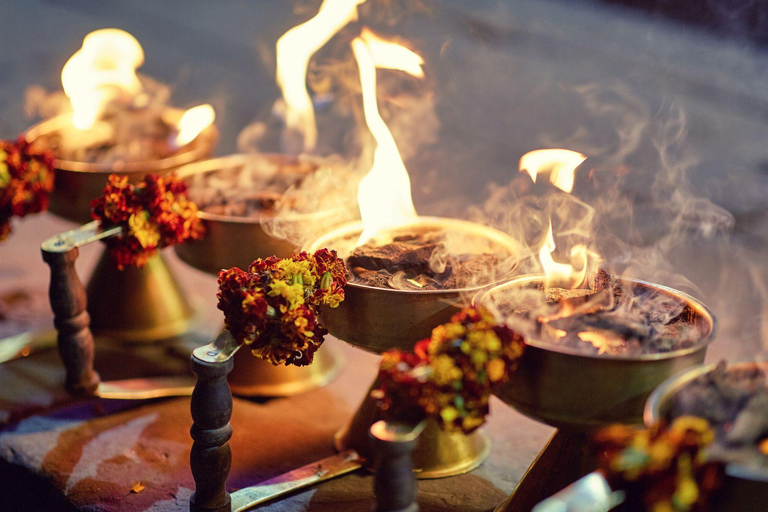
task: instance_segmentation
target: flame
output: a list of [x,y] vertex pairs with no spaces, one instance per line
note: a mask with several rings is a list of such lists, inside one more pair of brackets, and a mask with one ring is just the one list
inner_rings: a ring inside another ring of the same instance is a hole
[[359,68],[362,90],[365,120],[377,144],[371,168],[361,181],[358,190],[358,201],[364,230],[357,244],[362,244],[384,229],[408,223],[418,216],[411,198],[411,189],[409,176],[392,135],[379,113],[376,95],[376,67],[401,70],[417,77],[423,76],[421,65],[423,61],[419,55],[398,44],[383,40],[368,30],[364,30],[362,35],[352,41],[352,48]]
[[197,137],[202,131],[213,123],[215,119],[215,112],[213,108],[210,104],[204,104],[188,109],[181,117],[176,126],[178,131],[175,141],[177,147],[181,147],[189,143]]
[[325,45],[339,30],[349,23],[357,20],[357,6],[367,0],[324,0],[317,14],[310,20],[289,30],[278,39],[276,47],[277,83],[281,90],[286,106],[285,120],[286,128],[303,134],[305,151],[310,152],[315,148],[317,141],[317,132],[313,104],[306,87],[306,76],[310,59],[318,49]]
[[551,221],[550,220],[547,234],[539,250],[539,258],[545,273],[545,287],[549,288],[554,286],[558,286],[566,288],[576,288],[582,284],[586,278],[587,266],[587,247],[583,244],[578,244],[571,248],[570,255],[571,261],[577,262],[576,266],[570,264],[555,262],[552,255],[556,247],[554,240]]
[[594,347],[598,349],[598,354],[602,354],[608,351],[616,342],[612,342],[610,337],[598,332],[586,331],[577,333],[577,337],[582,341],[591,343]]
[[65,94],[69,97],[73,110],[72,124],[78,129],[85,130],[90,129],[103,112],[106,105],[123,95],[131,98],[141,91],[142,87],[135,70],[144,63],[144,53],[140,44],[130,33],[117,29],[103,29],[89,33],[84,39],[81,47],[64,65],[61,75],[62,84]]
[[568,193],[572,192],[574,184],[576,168],[586,160],[586,156],[577,152],[565,149],[542,149],[529,152],[523,155],[519,163],[519,168],[520,172],[527,172],[535,184],[539,172],[550,172],[550,182],[556,187]]

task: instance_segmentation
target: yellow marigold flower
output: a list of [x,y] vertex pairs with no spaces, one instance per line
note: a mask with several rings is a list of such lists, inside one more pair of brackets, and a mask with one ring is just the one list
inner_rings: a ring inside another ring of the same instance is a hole
[[445,424],[451,424],[459,415],[459,411],[455,408],[450,406],[444,408],[440,410],[440,415]]
[[485,420],[483,416],[471,415],[464,418],[462,422],[462,426],[463,430],[467,431],[471,431],[479,427],[483,424]]
[[701,435],[701,443],[708,444],[713,442],[715,435],[706,419],[693,416],[680,416],[674,420],[670,428],[670,436],[672,439],[679,440],[689,431],[693,431]]
[[494,332],[489,329],[477,329],[475,330],[471,330],[467,335],[467,341],[473,345],[489,352],[496,352],[501,350],[501,342]]
[[277,265],[278,272],[275,276],[279,279],[284,279],[288,280],[295,275],[300,275],[305,286],[310,287],[314,286],[316,279],[312,272],[312,267],[310,261],[294,261],[290,259],[282,259]]
[[494,359],[489,361],[486,368],[489,379],[493,382],[497,382],[501,380],[505,377],[505,362],[501,359]]
[[658,502],[653,505],[652,512],[676,512],[671,502],[667,501],[661,501],[663,502]]
[[433,377],[435,382],[439,385],[448,385],[456,380],[460,380],[463,376],[461,369],[456,366],[452,358],[449,355],[443,354],[434,358],[430,363],[433,370]]
[[699,498],[699,489],[693,477],[690,457],[686,454],[682,454],[678,460],[678,470],[677,487],[672,498],[673,503],[680,509],[684,510],[688,510],[690,506],[696,503]]
[[466,328],[462,324],[455,322],[448,322],[450,323],[443,324],[433,329],[431,339],[432,341],[429,348],[432,352],[442,342],[456,339],[463,338],[466,332]]
[[291,284],[278,280],[269,284],[270,290],[267,295],[274,297],[277,296],[283,296],[290,304],[290,308],[293,309],[303,304],[304,304],[304,287],[299,283]]
[[154,225],[150,221],[150,215],[148,211],[144,210],[137,214],[133,214],[129,217],[128,221],[130,232],[139,242],[143,248],[147,248],[156,247],[160,240],[160,233]]

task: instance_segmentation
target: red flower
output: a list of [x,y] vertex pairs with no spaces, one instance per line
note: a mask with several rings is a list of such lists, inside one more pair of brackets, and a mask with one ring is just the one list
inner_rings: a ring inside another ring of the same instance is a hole
[[53,189],[54,181],[54,174],[53,157],[51,153],[27,142],[21,135],[16,142],[6,141],[0,141],[0,241],[4,240],[11,232],[10,223],[10,218],[14,216],[22,217],[28,214],[41,212],[46,210],[48,206],[48,196]]
[[338,281],[334,281],[328,271],[320,271],[335,265],[343,265],[342,260],[333,261],[326,256],[332,252],[324,251],[323,256],[325,266],[317,265],[316,256],[302,252],[285,259],[271,257],[254,261],[246,272],[236,268],[222,270],[219,274],[218,308],[224,312],[225,326],[239,343],[247,344],[254,355],[276,364],[304,366],[312,362],[314,354],[323,342],[327,331],[318,321],[319,306],[324,305],[336,307],[343,298],[343,289]]
[[469,433],[483,424],[487,415],[490,395],[497,386],[507,380],[523,353],[524,341],[522,337],[507,327],[496,323],[490,313],[481,309],[467,308],[454,315],[451,321],[435,328],[430,339],[422,340],[415,345],[413,354],[394,351],[386,352],[379,371],[380,388],[372,392],[385,414],[403,418],[432,417],[446,430],[456,430]]
[[135,185],[129,184],[127,176],[110,175],[102,196],[91,201],[92,217],[100,222],[104,228],[120,226],[124,229],[122,235],[107,240],[108,249],[120,270],[127,266],[141,266],[160,249],[189,240],[201,239],[204,235],[203,223],[197,218],[197,206],[187,198],[187,188],[185,183],[173,176],[163,178],[152,174],[146,175],[143,181]]

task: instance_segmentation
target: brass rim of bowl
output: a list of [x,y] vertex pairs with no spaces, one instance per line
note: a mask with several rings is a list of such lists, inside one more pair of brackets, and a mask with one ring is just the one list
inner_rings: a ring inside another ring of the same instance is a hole
[[[107,164],[84,162],[55,158],[54,163],[55,168],[72,172],[87,173],[102,173],[106,174],[117,173],[142,173],[170,169],[193,162],[208,154],[209,150],[214,146],[218,138],[218,130],[213,124],[203,130],[190,142],[178,150],[176,154],[154,160],[130,161],[126,162],[122,161],[111,162]],[[44,120],[32,126],[23,134],[25,139],[30,143],[42,136],[58,131],[63,126],[70,124],[70,116],[65,114]],[[167,111],[180,116],[184,110],[168,107]]]
[[[619,360],[626,361],[657,361],[681,357],[696,352],[709,345],[714,339],[717,327],[716,319],[709,309],[702,303],[684,292],[665,286],[638,279],[620,276],[612,276],[622,281],[664,291],[672,296],[682,299],[695,310],[698,314],[709,322],[711,329],[709,333],[692,346],[672,351],[648,354],[606,356],[602,355],[585,353],[574,348],[547,343],[536,339],[526,339],[526,344],[541,349],[565,354],[578,357],[615,361]],[[491,295],[495,291],[511,287],[516,287],[540,281],[544,278],[544,274],[530,274],[515,278],[478,293],[473,299],[473,304],[482,304],[483,299]]]
[[[716,368],[717,364],[710,364],[695,367],[676,374],[670,377],[657,386],[649,396],[644,407],[643,418],[645,425],[650,426],[662,418],[661,410],[662,403],[666,401],[695,379],[711,372]],[[728,463],[725,470],[731,476],[753,480],[768,482],[768,470],[761,471],[742,464]],[[745,368],[749,366],[758,366],[768,373],[768,362],[742,362],[744,363],[729,364],[727,370]]]
[[[273,153],[260,153],[255,155],[243,154],[235,154],[217,158],[203,160],[187,164],[176,170],[175,175],[182,179],[197,175],[215,172],[244,164],[250,159],[263,158],[278,163],[298,163],[300,158],[292,155]],[[276,216],[266,216],[252,217],[221,215],[198,210],[198,217],[207,221],[240,224],[260,224],[275,220],[291,222],[304,221],[309,221],[325,217],[340,210],[338,209],[329,209],[310,213],[294,213]],[[312,159],[307,159],[308,163],[318,166]]]
[[[465,220],[439,217],[421,216],[416,221],[396,228],[414,226],[461,226],[470,232],[474,232],[502,245],[507,246],[512,256],[516,251],[515,242],[509,235],[491,227]],[[473,294],[509,279],[508,276],[486,284],[465,288],[458,288],[434,290],[405,290],[377,287],[349,281],[346,286],[376,292],[393,294],[432,295],[439,296],[443,295],[454,296],[464,294]],[[334,248],[328,243],[344,238],[350,235],[362,233],[363,225],[360,220],[342,225],[306,244],[303,249],[308,252],[313,252],[324,247]]]

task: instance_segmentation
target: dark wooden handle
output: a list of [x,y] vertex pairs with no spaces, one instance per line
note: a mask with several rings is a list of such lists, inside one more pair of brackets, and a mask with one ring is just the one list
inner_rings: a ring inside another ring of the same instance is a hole
[[412,453],[418,442],[418,432],[409,432],[405,435],[400,434],[397,427],[381,421],[371,426],[371,435],[376,446],[374,490],[376,501],[374,512],[419,512],[419,507],[416,501],[418,490],[416,477],[413,471]]
[[192,369],[198,376],[191,400],[191,411],[193,422],[191,435],[194,441],[190,455],[190,464],[196,488],[190,500],[190,511],[195,512],[228,512],[232,509],[230,496],[226,491],[226,482],[231,466],[231,451],[228,441],[232,434],[232,427],[229,421],[232,413],[232,396],[226,379],[233,367],[233,359],[217,362],[205,362],[192,355]]
[[101,379],[93,367],[94,355],[94,340],[90,328],[90,318],[86,308],[87,304],[86,291],[77,275],[74,264],[78,256],[78,249],[75,247],[65,252],[54,252],[42,251],[44,261],[49,265],[51,272],[49,295],[51,307],[54,313],[54,324],[58,332],[57,340],[59,353],[65,367],[66,375],[65,387],[70,393],[78,395],[94,395]]

